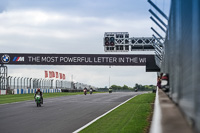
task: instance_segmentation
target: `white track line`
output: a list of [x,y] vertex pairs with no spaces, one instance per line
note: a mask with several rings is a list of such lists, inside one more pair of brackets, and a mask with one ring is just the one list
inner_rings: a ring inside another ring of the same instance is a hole
[[159,100],[159,95],[158,91],[159,91],[157,87],[156,96],[154,107],[154,112],[153,116],[152,123],[150,130],[150,133],[162,133],[161,120],[161,110]]
[[[108,111],[102,115],[96,118],[82,127],[73,132],[74,133],[78,133],[79,132],[90,125],[96,121],[109,113],[120,106],[127,102],[136,96],[139,96],[137,95],[134,96],[130,98],[124,102],[120,104],[112,109]],[[139,93],[139,95],[140,95],[140,94]]]

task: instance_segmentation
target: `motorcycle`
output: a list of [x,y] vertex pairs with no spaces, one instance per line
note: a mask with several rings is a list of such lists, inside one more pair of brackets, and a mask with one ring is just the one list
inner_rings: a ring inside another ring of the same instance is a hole
[[84,89],[84,95],[88,94],[87,93],[86,89],[85,91]]
[[90,94],[94,93],[92,92],[94,91],[90,90]]
[[36,95],[35,100],[37,107],[41,107],[41,96],[40,95]]

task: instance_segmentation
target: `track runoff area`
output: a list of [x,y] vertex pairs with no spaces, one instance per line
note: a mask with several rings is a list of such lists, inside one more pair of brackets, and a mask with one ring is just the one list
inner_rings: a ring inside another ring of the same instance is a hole
[[30,133],[43,132],[56,133],[54,132],[65,133],[78,132],[96,120],[117,107],[129,99],[133,97],[144,93],[145,92],[117,92],[112,94],[104,93],[82,95],[67,96],[61,97],[44,99],[44,103],[41,108],[36,107],[34,100],[15,103],[7,104],[0,105],[0,131],[11,133],[11,132]]

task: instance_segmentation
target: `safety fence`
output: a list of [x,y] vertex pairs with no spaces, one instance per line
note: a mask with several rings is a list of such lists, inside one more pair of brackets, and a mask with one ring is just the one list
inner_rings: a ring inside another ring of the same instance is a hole
[[8,76],[6,80],[6,88],[9,89],[36,89],[34,88],[49,89],[49,88],[52,89],[54,88],[59,89],[57,88],[62,89],[72,89],[73,87],[73,83],[69,81],[61,80],[55,80],[55,81],[52,79],[42,79],[34,78],[20,77],[16,77]]
[[7,94],[7,90],[0,90],[0,95],[6,95]]
[[[11,94],[27,94],[34,93],[38,90],[36,89],[13,89],[9,90],[0,90],[0,95],[7,95],[8,93]],[[60,89],[42,89],[40,90],[44,93],[53,93],[62,92],[62,90]]]
[[[15,89],[11,92],[14,94],[27,94],[34,93],[38,90],[36,89]],[[44,93],[53,93],[62,92],[61,89],[41,89],[40,91]]]
[[49,93],[62,92],[60,91],[67,92],[72,92],[81,91],[85,88],[89,89],[92,88],[93,90],[97,89],[95,86],[89,85],[82,83],[76,82],[76,83],[69,81],[63,80],[45,79],[32,78],[24,77],[18,77],[8,76],[5,81],[6,85],[6,89],[3,89],[5,90],[0,89],[0,95],[9,94],[22,94],[31,93],[35,93],[36,89],[39,88],[45,93]]
[[195,131],[200,133],[200,81],[200,59],[199,61],[200,53],[200,0],[171,0],[171,6],[168,24],[168,31],[164,45],[164,49],[163,58],[161,65],[161,72],[169,74],[169,80],[170,90],[168,94],[172,99],[180,108],[185,115],[190,125],[194,127]]

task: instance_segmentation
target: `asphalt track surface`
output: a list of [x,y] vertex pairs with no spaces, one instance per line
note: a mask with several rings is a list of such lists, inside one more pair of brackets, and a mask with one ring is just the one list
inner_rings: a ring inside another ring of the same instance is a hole
[[40,107],[36,107],[35,101],[29,101],[0,105],[0,133],[70,133],[80,128],[99,116],[105,113],[121,103],[132,97],[136,95],[141,94],[141,92],[117,92],[112,94],[104,93],[94,94],[80,95],[68,96],[53,98],[44,99],[44,104]]

